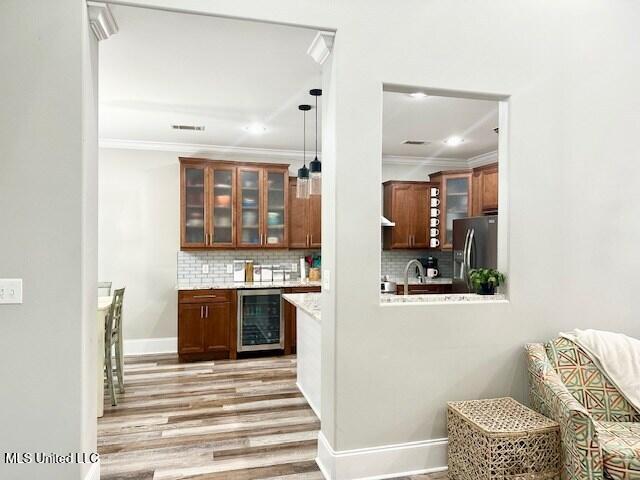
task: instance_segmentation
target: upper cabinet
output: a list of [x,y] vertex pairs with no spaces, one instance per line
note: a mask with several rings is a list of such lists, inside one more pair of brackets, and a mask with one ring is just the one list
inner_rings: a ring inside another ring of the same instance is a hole
[[497,212],[498,208],[498,164],[494,163],[486,166],[479,167],[473,170],[473,184],[472,188],[473,204],[473,216],[488,214],[493,214]]
[[202,249],[223,248],[286,248],[288,244],[287,213],[288,207],[288,165],[256,164],[181,158],[181,247]]
[[210,197],[211,205],[209,210],[210,214],[208,219],[210,227],[210,232],[209,245],[212,247],[229,248],[234,246],[236,239],[235,224],[236,172],[235,168],[221,165],[215,165],[208,168],[210,176]]
[[402,181],[389,181],[384,183],[384,217],[395,223],[395,227],[387,227],[383,228],[384,242],[384,249],[423,249],[430,248],[430,228],[431,190],[433,186],[430,182]]
[[444,250],[449,250],[452,248],[453,234],[453,220],[472,216],[472,170],[461,171],[439,172],[430,176],[430,181],[439,184],[441,204],[437,207],[440,221],[439,226],[439,232],[440,248]]
[[264,247],[288,247],[287,215],[288,193],[288,168],[266,168],[263,170],[264,180],[264,194],[265,216],[263,221],[264,229]]
[[184,247],[202,248],[208,246],[208,235],[209,231],[207,223],[208,204],[208,195],[207,168],[203,166],[186,164],[182,163],[181,166],[181,245]]
[[289,218],[288,222],[289,228],[289,248],[305,249],[321,247],[321,196],[317,195],[312,195],[306,199],[297,199],[296,194],[297,178],[289,178]]

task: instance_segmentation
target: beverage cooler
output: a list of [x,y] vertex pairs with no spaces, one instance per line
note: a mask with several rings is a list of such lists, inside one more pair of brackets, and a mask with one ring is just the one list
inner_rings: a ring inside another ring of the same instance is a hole
[[237,307],[238,323],[238,352],[269,350],[284,349],[284,327],[283,302],[280,289],[252,289],[248,290],[238,290],[237,297],[238,303]]

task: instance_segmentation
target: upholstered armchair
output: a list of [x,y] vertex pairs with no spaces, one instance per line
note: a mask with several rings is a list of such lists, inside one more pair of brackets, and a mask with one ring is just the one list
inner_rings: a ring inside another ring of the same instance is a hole
[[562,480],[640,480],[640,415],[578,346],[569,340],[559,337],[546,344],[530,344],[526,346],[530,384],[530,399],[532,408],[560,423],[562,445]]

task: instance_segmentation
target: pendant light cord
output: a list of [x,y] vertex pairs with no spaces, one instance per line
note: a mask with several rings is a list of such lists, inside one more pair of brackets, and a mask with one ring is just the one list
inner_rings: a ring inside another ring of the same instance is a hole
[[315,157],[317,160],[318,146],[318,96],[315,96]]
[[303,110],[303,163],[306,168],[306,110]]

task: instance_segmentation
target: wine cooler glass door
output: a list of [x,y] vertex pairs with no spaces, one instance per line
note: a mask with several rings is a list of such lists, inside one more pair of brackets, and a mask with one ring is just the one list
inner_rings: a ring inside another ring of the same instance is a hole
[[238,351],[284,349],[284,327],[281,291],[272,289],[266,290],[250,290],[238,292]]

